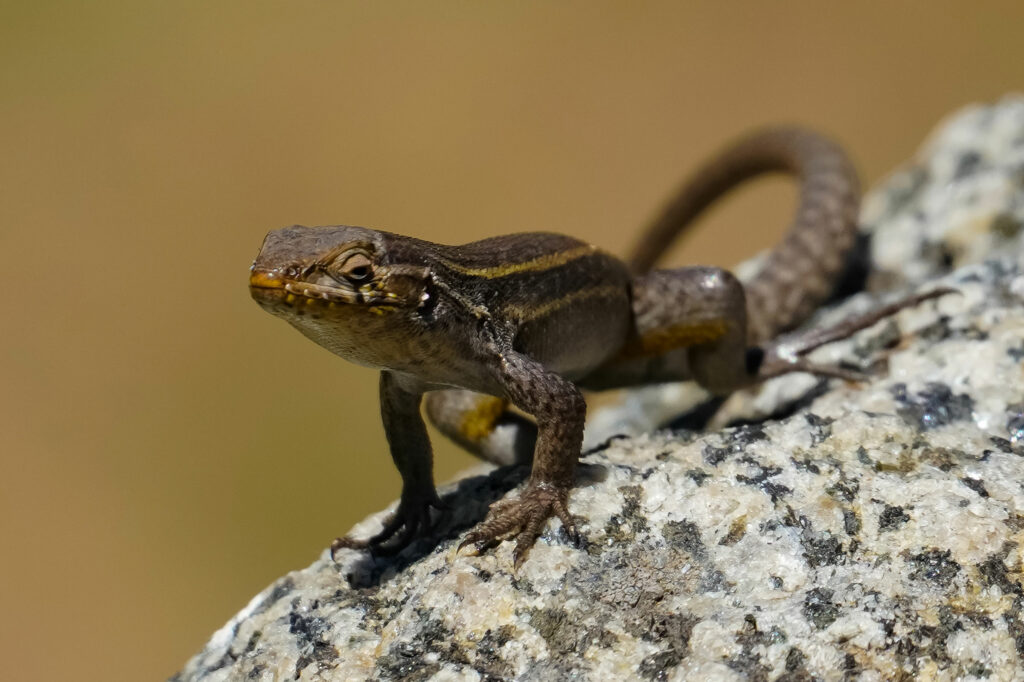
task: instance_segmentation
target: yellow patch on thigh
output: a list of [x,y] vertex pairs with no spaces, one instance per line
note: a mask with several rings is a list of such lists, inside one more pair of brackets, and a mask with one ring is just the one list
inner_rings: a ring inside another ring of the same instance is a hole
[[694,346],[714,341],[722,337],[728,329],[728,323],[723,320],[712,320],[698,323],[682,323],[662,328],[652,330],[637,339],[624,351],[624,355],[633,357],[640,356],[657,356],[679,348]]
[[508,405],[506,400],[500,398],[487,396],[479,399],[471,410],[465,412],[459,425],[459,431],[462,436],[473,442],[478,442],[491,434],[497,421],[505,411]]

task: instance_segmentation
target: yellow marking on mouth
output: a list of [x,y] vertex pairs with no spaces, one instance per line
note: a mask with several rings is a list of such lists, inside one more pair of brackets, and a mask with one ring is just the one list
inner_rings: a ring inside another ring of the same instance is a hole
[[262,270],[253,270],[250,275],[250,279],[249,286],[253,288],[276,289],[284,288],[284,283],[276,273]]
[[495,397],[480,397],[473,408],[465,413],[459,425],[459,433],[472,442],[478,442],[491,434],[497,421],[505,411],[507,406],[507,400]]
[[546,254],[527,261],[477,268],[465,266],[445,259],[440,259],[444,265],[462,274],[491,279],[498,278],[518,273],[547,270],[563,265],[571,261],[596,253],[599,249],[592,245],[584,245],[567,250]]

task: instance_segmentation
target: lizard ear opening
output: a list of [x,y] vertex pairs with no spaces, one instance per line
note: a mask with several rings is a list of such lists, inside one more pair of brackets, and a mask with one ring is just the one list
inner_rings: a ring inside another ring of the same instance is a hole
[[419,298],[419,303],[417,307],[417,313],[422,317],[427,318],[431,318],[438,302],[438,295],[437,288],[432,275],[428,275],[425,279],[423,289]]

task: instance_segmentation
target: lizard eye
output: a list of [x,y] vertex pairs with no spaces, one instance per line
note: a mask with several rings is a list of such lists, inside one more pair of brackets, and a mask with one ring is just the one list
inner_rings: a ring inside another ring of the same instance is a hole
[[364,283],[372,279],[374,273],[372,262],[365,254],[359,253],[355,253],[345,259],[338,269],[339,274],[354,283]]

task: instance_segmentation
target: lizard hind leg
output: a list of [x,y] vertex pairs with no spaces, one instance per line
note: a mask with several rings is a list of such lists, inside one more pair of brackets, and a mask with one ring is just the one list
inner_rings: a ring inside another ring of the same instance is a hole
[[866,379],[863,373],[832,365],[826,365],[810,362],[805,356],[821,346],[846,338],[887,318],[906,308],[913,307],[925,301],[953,293],[960,293],[955,289],[944,287],[905,297],[889,304],[863,314],[849,317],[829,327],[813,328],[780,337],[765,345],[759,354],[748,354],[750,370],[756,369],[756,381],[761,381],[790,372],[806,372],[818,375],[856,381]]
[[532,463],[537,434],[536,424],[527,418],[509,409],[509,402],[505,399],[461,389],[449,389],[431,392],[426,395],[426,413],[431,422],[447,437],[458,445],[481,459],[499,466]]
[[634,278],[632,285],[633,332],[619,352],[579,382],[585,388],[595,390],[668,382],[694,380],[716,395],[726,394],[749,383],[744,361],[747,344],[747,315],[743,286],[731,272],[715,267],[694,266],[667,270],[658,270]]

